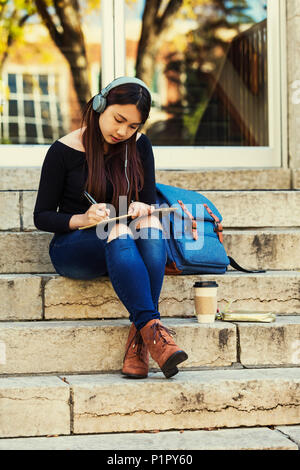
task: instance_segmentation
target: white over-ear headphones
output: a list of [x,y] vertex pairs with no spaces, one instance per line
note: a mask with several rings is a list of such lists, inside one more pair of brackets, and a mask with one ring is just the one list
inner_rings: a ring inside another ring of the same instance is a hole
[[[101,90],[100,94],[97,94],[93,99],[93,108],[95,112],[101,113],[105,110],[107,103],[106,98],[111,89],[124,84],[136,84],[141,86],[146,89],[151,97],[151,93],[149,89],[143,81],[137,78],[133,77],[119,77],[114,80],[107,86]],[[127,193],[128,195],[130,185],[127,174],[127,170],[128,152],[127,145],[126,143],[125,156],[125,175],[127,182]]]
[[136,84],[141,86],[147,90],[151,96],[150,90],[149,89],[143,81],[137,78],[133,77],[119,77],[114,80],[106,87],[101,90],[100,94],[97,94],[93,99],[93,108],[96,112],[101,113],[105,110],[107,102],[106,98],[111,89],[124,84]]

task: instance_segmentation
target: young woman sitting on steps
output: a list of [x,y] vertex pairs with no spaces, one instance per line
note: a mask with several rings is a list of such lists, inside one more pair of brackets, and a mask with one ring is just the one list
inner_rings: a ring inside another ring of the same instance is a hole
[[[166,247],[161,224],[158,217],[151,215],[156,201],[154,159],[151,144],[146,136],[138,132],[149,116],[151,104],[151,96],[147,87],[140,79],[122,77],[115,80],[88,102],[84,114],[81,128],[63,137],[52,144],[47,153],[43,165],[34,213],[34,223],[39,230],[54,232],[49,249],[50,258],[57,273],[68,278],[86,280],[108,275],[119,298],[128,311],[131,324],[121,373],[133,378],[145,378],[148,374],[149,352],[168,379],[178,372],[177,365],[187,359],[187,354],[176,345],[169,330],[161,324],[158,304],[164,276],[166,259]],[[78,228],[108,220],[110,214],[109,203],[119,215],[119,203],[122,196],[126,198],[126,209],[136,223],[137,238],[127,222],[105,224],[107,236],[100,236],[96,226],[79,231]],[[97,203],[91,205],[84,195],[85,190]]]

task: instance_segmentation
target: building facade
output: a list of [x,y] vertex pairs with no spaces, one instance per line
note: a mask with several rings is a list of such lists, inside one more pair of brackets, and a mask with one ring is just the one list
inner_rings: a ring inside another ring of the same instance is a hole
[[[300,137],[296,126],[300,120],[300,72],[297,60],[298,56],[300,9],[297,0],[246,0],[242,2],[188,1],[176,2],[178,9],[170,8],[171,2],[163,2],[160,11],[154,11],[152,0],[102,0],[101,7],[81,12],[81,26],[84,40],[87,77],[90,98],[114,78],[121,75],[140,76],[152,90],[153,104],[150,118],[143,130],[151,139],[154,149],[157,169],[179,169],[256,167],[269,168],[300,168]],[[80,126],[82,103],[88,96],[83,94],[85,76],[81,74],[80,56],[68,61],[68,43],[57,48],[37,14],[24,29],[23,40],[12,47],[2,70],[1,93],[1,150],[0,165],[41,165],[47,147],[56,139]]]

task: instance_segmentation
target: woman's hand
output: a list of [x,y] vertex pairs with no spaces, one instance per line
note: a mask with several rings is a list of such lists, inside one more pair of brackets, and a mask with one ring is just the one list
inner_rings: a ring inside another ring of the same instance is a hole
[[94,204],[83,214],[76,214],[72,216],[69,222],[69,226],[71,230],[90,225],[96,224],[100,222],[109,218],[110,210],[106,208],[106,203],[97,203],[99,204]]
[[90,206],[90,207],[83,216],[84,216],[84,220],[86,221],[86,225],[90,225],[96,223],[98,223],[109,218],[110,213],[110,209],[107,209],[105,203],[97,203],[99,204],[94,204]]
[[130,204],[128,211],[128,215],[129,215],[134,219],[138,217],[144,216],[151,215],[154,210],[155,210],[154,206],[151,206],[141,202],[135,201]]

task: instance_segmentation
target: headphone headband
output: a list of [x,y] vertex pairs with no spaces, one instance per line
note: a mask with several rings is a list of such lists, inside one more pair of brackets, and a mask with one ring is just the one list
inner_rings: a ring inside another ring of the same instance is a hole
[[128,77],[124,76],[126,77],[121,77],[117,78],[104,88],[102,89],[100,94],[105,97],[106,97],[111,89],[124,84],[131,84],[131,83],[139,85],[145,88],[149,93],[150,95],[150,91],[146,85],[141,79],[134,77]]
[[96,112],[101,113],[105,110],[106,104],[106,98],[111,89],[112,89],[121,85],[126,84],[136,84],[141,86],[147,90],[151,97],[151,93],[149,89],[146,85],[141,79],[134,77],[119,77],[112,81],[111,83],[101,90],[100,94],[96,95],[93,100],[93,108]]

